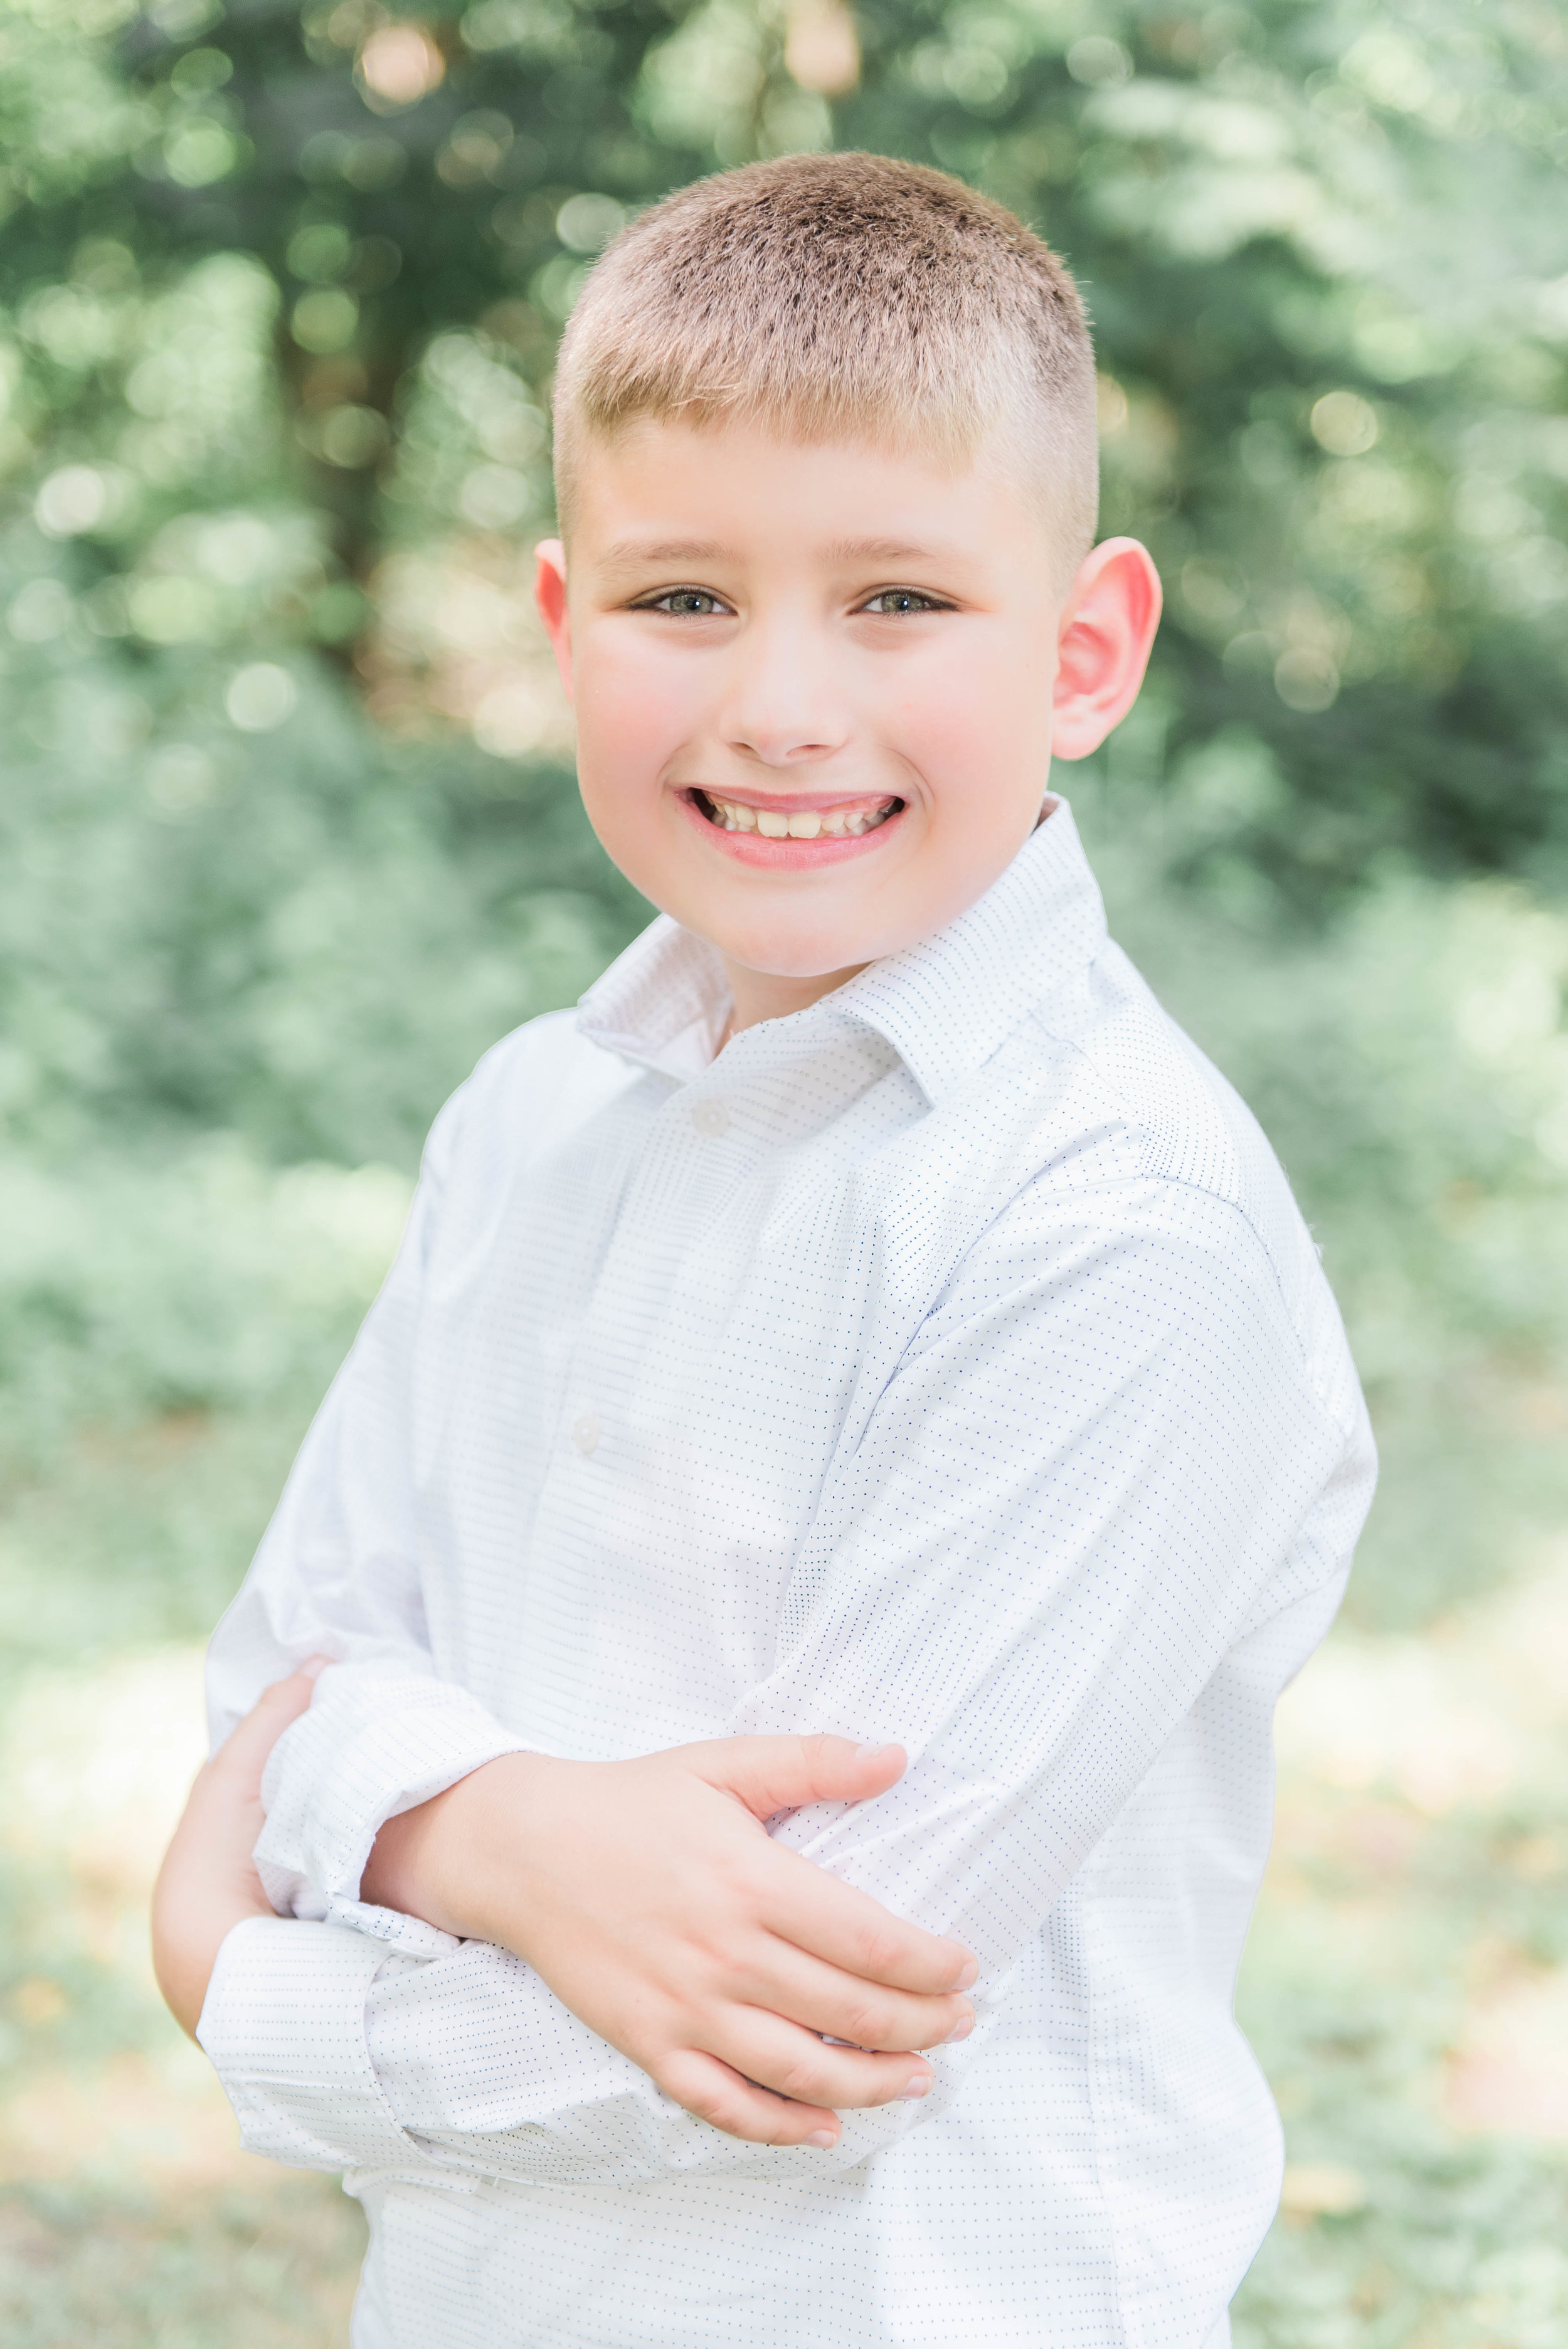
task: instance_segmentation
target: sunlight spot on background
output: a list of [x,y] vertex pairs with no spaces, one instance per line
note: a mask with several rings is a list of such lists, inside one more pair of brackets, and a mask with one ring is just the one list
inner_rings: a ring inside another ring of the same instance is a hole
[[838,0],[791,0],[788,10],[785,67],[801,89],[825,96],[839,96],[853,88],[861,73],[860,40],[851,14]]
[[224,706],[232,723],[244,732],[268,731],[282,724],[293,713],[297,702],[297,688],[288,672],[272,662],[251,664],[236,672],[225,690]]
[[391,108],[409,107],[438,87],[445,76],[445,61],[434,40],[419,27],[406,23],[383,26],[370,35],[359,55],[356,70],[368,96]]

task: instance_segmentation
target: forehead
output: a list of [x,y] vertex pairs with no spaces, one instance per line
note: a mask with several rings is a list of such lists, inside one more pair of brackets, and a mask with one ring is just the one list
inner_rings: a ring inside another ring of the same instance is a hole
[[888,444],[866,436],[796,438],[741,419],[696,424],[681,419],[638,417],[613,432],[584,438],[574,468],[572,534],[577,552],[593,560],[696,561],[728,554],[808,549],[827,561],[905,561],[961,552],[973,559],[993,547],[1016,559],[1028,548],[1048,554],[1049,542],[1037,500],[1026,492],[998,440],[984,440],[975,450],[958,455],[918,444]]

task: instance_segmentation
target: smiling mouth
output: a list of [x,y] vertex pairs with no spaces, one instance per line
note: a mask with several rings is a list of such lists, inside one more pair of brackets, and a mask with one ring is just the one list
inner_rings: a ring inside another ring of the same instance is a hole
[[715,827],[727,832],[754,833],[765,838],[803,840],[860,837],[878,828],[903,808],[904,801],[895,796],[848,801],[837,806],[785,811],[766,802],[757,803],[718,797],[694,786],[689,795],[697,810]]

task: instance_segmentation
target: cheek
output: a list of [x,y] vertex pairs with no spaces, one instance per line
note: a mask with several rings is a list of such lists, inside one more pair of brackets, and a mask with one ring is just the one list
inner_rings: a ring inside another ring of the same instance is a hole
[[576,711],[580,765],[585,789],[656,783],[667,762],[696,730],[701,706],[700,680],[695,665],[675,662],[633,642],[601,647],[590,642],[576,665]]
[[948,795],[965,797],[976,786],[994,795],[999,773],[1015,768],[1030,774],[1049,750],[1050,677],[1029,644],[987,644],[972,636],[930,659],[908,663],[887,714],[900,750],[930,787],[938,820]]

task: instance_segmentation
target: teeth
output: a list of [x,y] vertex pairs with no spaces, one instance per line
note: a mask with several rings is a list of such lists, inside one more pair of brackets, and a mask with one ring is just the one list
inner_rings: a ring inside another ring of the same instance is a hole
[[885,822],[894,808],[892,800],[875,809],[850,811],[841,808],[820,811],[801,811],[788,814],[771,808],[726,802],[709,793],[705,794],[718,826],[727,832],[757,833],[767,838],[810,840],[820,837],[860,837]]

